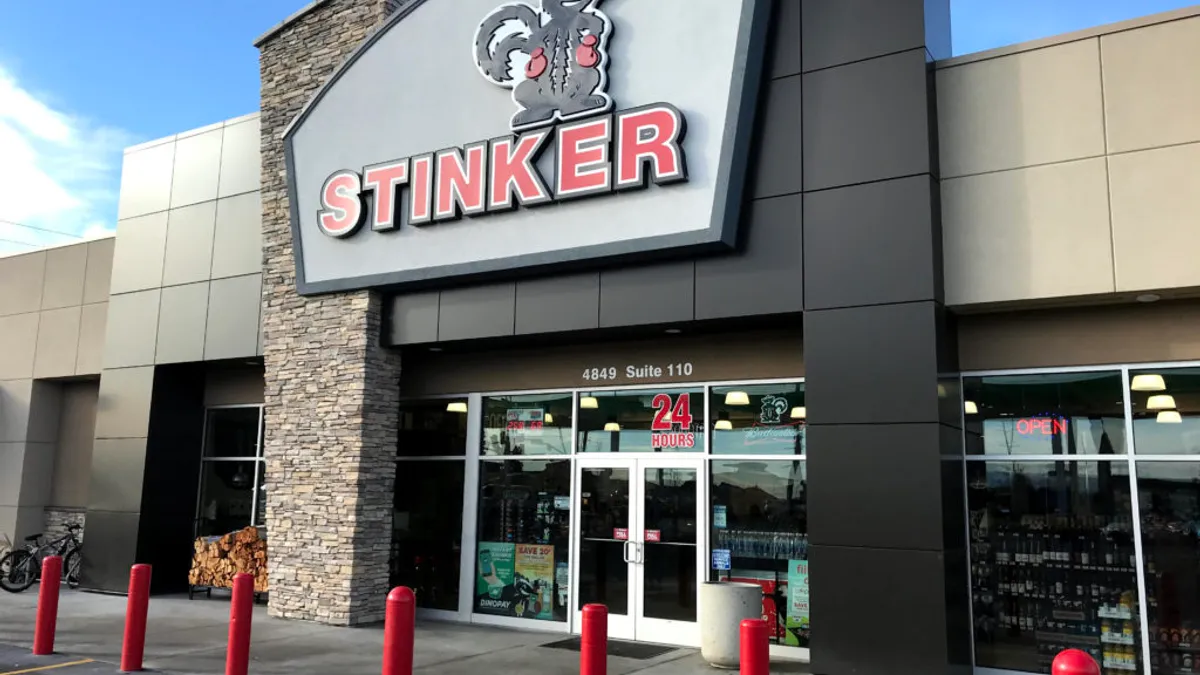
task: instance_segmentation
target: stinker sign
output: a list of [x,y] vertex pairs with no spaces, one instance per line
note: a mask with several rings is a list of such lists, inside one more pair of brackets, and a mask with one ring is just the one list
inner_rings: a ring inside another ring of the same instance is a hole
[[[307,294],[375,287],[392,287],[532,269],[568,268],[681,249],[725,250],[734,246],[762,57],[767,0],[530,0],[496,5],[497,0],[415,0],[398,12],[343,65],[284,133],[299,291]],[[611,199],[579,201],[608,194]]]

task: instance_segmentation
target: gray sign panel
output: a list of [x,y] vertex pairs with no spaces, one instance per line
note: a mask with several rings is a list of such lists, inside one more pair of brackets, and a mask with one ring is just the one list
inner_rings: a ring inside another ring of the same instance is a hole
[[729,249],[735,242],[763,55],[770,0],[417,0],[392,16],[335,74],[285,132],[298,286],[301,294],[424,284],[537,269],[568,268],[670,252]]

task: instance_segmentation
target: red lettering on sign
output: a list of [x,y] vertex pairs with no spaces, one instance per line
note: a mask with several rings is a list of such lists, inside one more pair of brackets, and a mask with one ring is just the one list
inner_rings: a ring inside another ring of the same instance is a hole
[[628,530],[625,528],[614,528],[613,533],[613,539],[618,540],[628,540]]
[[460,150],[456,148],[437,152],[436,204],[435,220],[449,220],[457,218],[462,214],[475,215],[485,212],[487,143],[477,143]]
[[616,154],[618,159],[616,187],[621,190],[647,187],[646,163],[652,166],[648,177],[660,185],[686,180],[686,168],[681,142],[685,132],[684,118],[678,110],[666,104],[657,104],[643,108],[630,110],[617,114]]
[[660,530],[645,530],[645,542],[661,542],[661,534]]
[[1064,418],[1024,418],[1016,420],[1016,429],[1019,434],[1024,435],[1048,435],[1065,434],[1067,431],[1067,420]]
[[318,225],[323,232],[331,237],[343,238],[354,234],[363,224],[366,209],[361,199],[362,186],[361,178],[357,172],[344,170],[333,173],[327,178],[321,190],[321,208],[318,212]]
[[490,185],[488,210],[500,210],[522,206],[533,206],[547,202],[552,199],[548,189],[534,165],[549,136],[549,131],[544,130],[529,133],[518,138],[505,137],[491,141],[490,160]]
[[382,231],[395,229],[400,224],[396,214],[399,197],[398,190],[400,186],[408,182],[409,163],[407,159],[366,167],[363,173],[363,190],[374,192],[374,210],[371,229]]
[[696,444],[696,438],[694,433],[690,432],[677,432],[673,433],[652,433],[651,438],[651,446],[655,448],[694,448]]
[[612,186],[612,169],[610,155],[612,128],[612,115],[606,115],[600,118],[583,122],[559,126],[557,133],[557,153],[555,189],[556,197],[563,199],[579,197],[609,192]]
[[677,424],[681,430],[687,430],[692,426],[693,419],[690,413],[690,394],[683,393],[673,400],[669,394],[658,394],[652,398],[652,406],[656,411],[651,426],[651,431],[671,431]]
[[410,206],[409,223],[415,225],[433,222],[433,155],[428,154],[412,158],[411,163]]

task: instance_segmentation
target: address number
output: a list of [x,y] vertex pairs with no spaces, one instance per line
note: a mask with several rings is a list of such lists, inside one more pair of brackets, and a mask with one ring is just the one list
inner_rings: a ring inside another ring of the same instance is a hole
[[589,381],[606,380],[615,380],[617,377],[617,369],[614,367],[609,367],[605,368],[596,368],[584,369],[582,379]]

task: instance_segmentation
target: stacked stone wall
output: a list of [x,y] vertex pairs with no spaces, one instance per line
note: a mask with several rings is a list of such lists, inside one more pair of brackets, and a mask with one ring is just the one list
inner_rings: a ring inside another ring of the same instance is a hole
[[282,133],[316,91],[394,8],[389,0],[330,0],[319,4],[260,43],[262,156],[263,326],[265,369],[265,440],[268,549],[271,615],[343,625],[381,621],[387,591],[395,465],[399,369],[399,356],[380,347],[383,301],[376,293],[358,292],[304,298],[297,295]]

